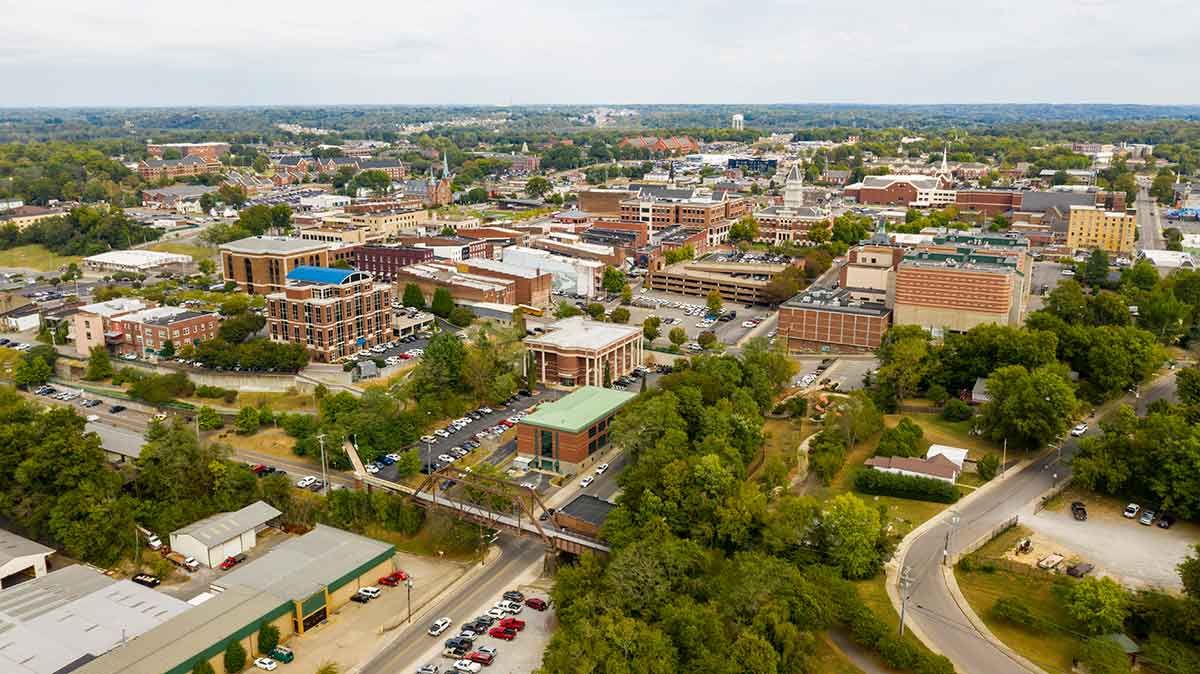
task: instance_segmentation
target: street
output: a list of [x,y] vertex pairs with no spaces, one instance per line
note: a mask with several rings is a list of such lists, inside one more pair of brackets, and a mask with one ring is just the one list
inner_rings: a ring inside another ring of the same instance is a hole
[[1138,240],[1138,248],[1154,250],[1161,250],[1166,248],[1165,241],[1160,227],[1158,206],[1147,190],[1143,188],[1138,191],[1136,202],[1137,223],[1139,235]]

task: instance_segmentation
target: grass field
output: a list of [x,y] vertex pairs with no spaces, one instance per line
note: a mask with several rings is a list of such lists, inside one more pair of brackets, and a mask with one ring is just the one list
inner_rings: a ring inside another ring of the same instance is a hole
[[315,467],[318,463],[307,457],[296,455],[293,451],[295,440],[280,428],[269,428],[250,435],[241,435],[234,432],[230,427],[226,426],[218,432],[213,439],[239,450],[255,452],[299,462],[312,463]]
[[79,263],[82,258],[78,256],[61,256],[56,254],[39,244],[31,244],[0,251],[0,268],[18,268],[31,269],[39,271],[54,271],[71,263]]
[[203,259],[209,259],[216,256],[217,250],[215,247],[203,246],[175,241],[166,241],[153,244],[147,248],[150,250],[191,256],[196,261]]

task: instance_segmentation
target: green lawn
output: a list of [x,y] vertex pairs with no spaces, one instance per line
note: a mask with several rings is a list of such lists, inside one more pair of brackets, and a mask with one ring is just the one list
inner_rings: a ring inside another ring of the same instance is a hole
[[153,244],[149,246],[150,250],[191,256],[196,261],[203,259],[209,259],[215,257],[218,250],[214,247],[203,246],[175,241],[165,241]]
[[0,268],[22,268],[40,271],[55,271],[73,262],[78,264],[82,258],[78,256],[63,256],[56,254],[39,244],[31,244],[0,251]]

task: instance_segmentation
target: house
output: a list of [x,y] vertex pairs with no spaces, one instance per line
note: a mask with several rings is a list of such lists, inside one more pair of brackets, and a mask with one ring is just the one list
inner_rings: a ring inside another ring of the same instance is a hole
[[892,457],[873,457],[866,460],[864,465],[875,470],[907,476],[934,479],[954,484],[962,470],[943,454],[937,454],[932,458]]
[[938,456],[942,456],[951,461],[958,469],[961,474],[969,452],[967,449],[937,444],[933,444],[928,449],[926,455],[926,460],[931,460]]
[[258,501],[234,512],[219,513],[172,532],[170,536],[171,548],[182,555],[193,557],[202,564],[215,568],[228,557],[248,551],[256,545],[258,532],[266,528],[268,522],[280,516],[281,512],[263,501]]
[[990,397],[987,392],[987,385],[988,379],[984,377],[977,378],[971,392],[970,403],[980,405],[984,404],[990,401]]
[[43,577],[47,571],[46,558],[55,551],[50,548],[6,530],[0,529],[0,589],[7,588],[24,580]]

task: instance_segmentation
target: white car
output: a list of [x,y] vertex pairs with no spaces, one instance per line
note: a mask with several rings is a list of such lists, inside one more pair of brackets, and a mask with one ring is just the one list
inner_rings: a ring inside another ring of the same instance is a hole
[[273,659],[265,657],[259,657],[254,662],[254,666],[258,669],[266,671],[274,671],[278,665]]
[[1066,268],[1061,271],[1061,276],[1071,277],[1075,276],[1075,270],[1068,268]]
[[511,614],[518,614],[522,612],[523,608],[522,604],[518,602],[507,600],[503,600],[497,604],[497,607]]
[[740,325],[744,328],[752,328],[756,326],[755,322],[749,321],[745,321]]
[[367,586],[358,589],[358,594],[374,599],[379,597],[381,593],[380,589],[375,586]]
[[442,429],[438,429],[433,432],[437,437],[446,438],[450,437],[450,433]]
[[524,482],[520,485],[522,488],[529,489],[536,489],[537,485],[535,483],[529,482]]
[[451,455],[447,454],[442,454],[437,457],[438,461],[445,463],[451,463],[456,462],[457,458]]
[[595,474],[599,475],[603,474],[609,467],[609,463],[602,463],[596,467]]
[[587,488],[594,480],[594,476],[587,476],[581,480],[580,485],[583,488]]
[[436,443],[438,439],[435,436],[425,435],[420,438],[421,442],[428,443]]
[[506,612],[499,608],[491,608],[487,613],[487,615],[497,620],[503,619],[506,615]]
[[97,415],[93,414],[87,416],[86,419],[87,422],[95,422],[99,421],[100,417]]
[[372,474],[376,474],[380,472],[380,468],[377,464],[373,463],[368,463],[365,467],[368,473]]
[[399,461],[401,457],[400,456],[399,454],[395,453],[390,453],[386,455],[387,458],[393,461]]
[[438,636],[448,629],[453,622],[446,616],[435,621],[426,632],[431,636]]
[[1072,428],[1071,433],[1072,437],[1079,437],[1083,435],[1087,432],[1089,428],[1088,424],[1084,423],[1081,423]]
[[455,662],[452,668],[457,672],[461,672],[465,674],[475,674],[481,671],[483,665],[472,661],[463,659]]
[[317,478],[313,476],[306,476],[296,481],[295,486],[299,488],[307,488],[314,484],[317,480]]
[[498,651],[495,647],[489,646],[480,646],[477,651],[484,654],[490,655],[494,658],[498,655]]
[[1132,519],[1136,518],[1138,514],[1141,509],[1139,505],[1135,503],[1129,503],[1125,508],[1123,512],[1123,517]]

